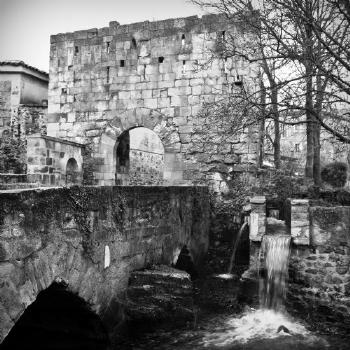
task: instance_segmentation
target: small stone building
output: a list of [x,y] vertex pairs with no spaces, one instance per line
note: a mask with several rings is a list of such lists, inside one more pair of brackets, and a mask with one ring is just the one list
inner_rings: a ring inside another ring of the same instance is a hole
[[49,78],[48,73],[26,64],[22,61],[2,61],[0,64],[0,136],[4,137],[9,135],[25,139],[25,135],[37,132],[42,132],[46,127],[47,102],[48,98],[48,84]]
[[[15,169],[0,165],[0,182],[4,188],[22,187],[30,184],[34,186],[38,184],[48,186],[77,184],[82,183],[83,145],[70,141],[46,136],[47,121],[48,87],[49,77],[47,73],[39,70],[20,61],[0,62],[0,135],[2,141],[8,139],[10,147],[20,147],[24,154],[17,157],[23,160],[23,167],[17,165]],[[18,168],[22,168],[22,172],[18,175]],[[12,162],[2,162],[6,165]],[[26,175],[22,174],[26,169]]]

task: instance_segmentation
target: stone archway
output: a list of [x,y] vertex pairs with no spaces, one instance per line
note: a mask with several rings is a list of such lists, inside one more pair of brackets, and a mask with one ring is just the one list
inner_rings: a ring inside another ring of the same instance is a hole
[[[98,150],[93,156],[96,161],[94,176],[96,185],[116,185],[117,150],[120,140],[126,133],[138,128],[144,128],[156,134],[164,147],[164,161],[163,184],[172,185],[182,183],[183,179],[183,159],[181,151],[181,146],[179,134],[175,126],[169,124],[165,121],[160,121],[151,125],[143,125],[129,122],[122,126],[117,120],[114,124],[113,121],[106,126],[101,134]],[[121,182],[125,184],[126,180]]]
[[[91,307],[90,311],[99,316],[110,334],[123,318],[117,297],[118,290],[115,286],[118,282],[111,277],[119,268],[108,269],[102,275],[100,265],[93,263],[91,259],[86,256],[85,250],[79,237],[75,220],[68,215],[64,215],[63,233],[72,237],[64,239],[61,233],[51,236],[50,241],[47,245],[25,259],[19,257],[14,261],[0,263],[0,268],[3,282],[0,286],[0,343],[2,342],[28,309],[33,305],[41,293],[48,289],[52,284],[64,284],[66,293],[71,293]],[[16,245],[22,249],[18,254],[24,253],[23,249],[34,249],[30,246],[35,244],[36,239],[32,238],[33,242],[27,239],[23,243],[19,237]],[[98,255],[104,256],[101,245],[101,250]],[[0,243],[0,254],[2,245]],[[121,272],[124,267],[120,267]],[[108,322],[104,319],[108,317]]]
[[142,127],[137,127],[125,131],[118,139],[116,143],[116,184],[121,185],[162,185],[164,181],[164,147],[158,135],[152,130]]
[[75,158],[69,158],[69,160],[67,161],[65,177],[65,184],[67,185],[78,184],[80,181],[80,174],[78,164]]

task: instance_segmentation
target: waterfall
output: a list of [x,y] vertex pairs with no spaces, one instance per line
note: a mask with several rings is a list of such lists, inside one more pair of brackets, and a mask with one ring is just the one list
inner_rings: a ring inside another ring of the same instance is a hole
[[265,235],[263,238],[260,250],[260,256],[259,261],[261,265],[259,271],[260,271],[259,292],[260,307],[264,309],[270,309],[278,311],[282,309],[286,295],[288,272],[288,266],[290,250],[290,236],[282,235]]
[[[256,309],[248,307],[241,315],[228,318],[225,323],[225,329],[217,334],[209,333],[204,337],[205,346],[209,348],[226,347],[240,344],[248,344],[238,348],[253,349],[315,349],[320,347],[308,347],[312,344],[321,344],[319,338],[308,331],[303,324],[289,315],[286,311],[283,306],[286,296],[291,236],[282,233],[286,232],[280,220],[270,220],[269,230],[269,234],[263,236],[259,253],[259,295],[260,307]],[[252,347],[248,345],[251,341]],[[244,227],[240,228],[243,232]],[[303,344],[307,344],[305,348]]]
[[230,266],[229,264],[228,274],[231,274],[233,267],[234,262],[236,253],[238,246],[241,237],[243,232],[248,225],[248,221],[244,222],[239,231],[236,239],[235,242],[230,260]]

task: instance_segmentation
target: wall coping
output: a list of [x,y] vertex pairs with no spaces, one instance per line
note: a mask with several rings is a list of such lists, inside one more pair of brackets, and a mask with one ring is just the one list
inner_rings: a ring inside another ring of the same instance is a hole
[[29,138],[42,138],[49,141],[59,142],[62,143],[78,147],[83,148],[85,147],[85,144],[83,144],[76,142],[66,140],[50,136],[37,134],[33,134],[26,137]]
[[252,197],[250,200],[250,203],[257,204],[262,204],[266,203],[266,197],[264,196],[254,196],[256,197]]

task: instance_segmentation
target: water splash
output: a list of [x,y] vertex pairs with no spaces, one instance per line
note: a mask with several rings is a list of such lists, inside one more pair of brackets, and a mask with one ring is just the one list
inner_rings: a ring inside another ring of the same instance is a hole
[[[294,349],[294,345],[298,343],[302,346],[319,344],[326,345],[322,340],[309,332],[300,322],[298,322],[285,312],[283,307],[287,289],[289,254],[290,256],[290,236],[280,234],[285,232],[276,229],[272,235],[265,235],[262,241],[259,256],[260,267],[259,292],[260,310],[250,309],[238,317],[231,318],[226,321],[224,329],[206,335],[203,340],[205,347],[215,348],[228,346],[230,350],[232,345],[249,343],[247,349],[257,349],[264,344],[264,349]],[[240,230],[244,231],[244,224]]]
[[261,277],[259,283],[259,293],[260,307],[275,310],[282,310],[284,301],[286,296],[288,273],[288,267],[290,251],[290,236],[282,235],[265,235],[263,238],[260,250],[260,257],[259,261],[263,264],[259,268]]
[[[228,345],[241,344],[246,344],[256,341],[276,339],[276,345],[280,344],[280,341],[288,337],[298,342],[311,344],[319,341],[319,338],[313,335],[300,323],[292,319],[291,317],[273,310],[259,309],[261,310],[250,310],[246,312],[240,317],[236,318],[232,318],[226,321],[225,329],[220,332],[214,332],[205,336],[203,340],[206,347],[224,347]],[[288,329],[289,333],[283,332],[278,332],[278,328],[282,325]],[[274,348],[280,348],[279,346]]]

